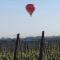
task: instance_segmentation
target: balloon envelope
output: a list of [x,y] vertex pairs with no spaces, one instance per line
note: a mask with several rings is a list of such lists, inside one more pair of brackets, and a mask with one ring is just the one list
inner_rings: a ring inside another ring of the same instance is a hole
[[27,12],[31,15],[32,15],[32,14],[35,10],[35,8],[33,4],[27,4],[26,7]]

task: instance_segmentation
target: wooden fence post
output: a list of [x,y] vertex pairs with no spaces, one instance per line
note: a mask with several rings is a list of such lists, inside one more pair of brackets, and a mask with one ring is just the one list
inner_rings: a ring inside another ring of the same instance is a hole
[[42,36],[40,44],[39,56],[38,60],[42,60],[43,52],[42,54],[43,50],[43,46],[44,36],[44,31],[42,31]]
[[14,56],[14,59],[12,60],[17,60],[17,50],[19,38],[19,34],[17,34],[17,38],[15,44]]

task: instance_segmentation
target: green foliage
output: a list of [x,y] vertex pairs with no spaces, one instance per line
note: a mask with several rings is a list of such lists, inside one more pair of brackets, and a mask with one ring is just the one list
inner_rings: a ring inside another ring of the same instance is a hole
[[[43,60],[51,60],[55,59],[56,60],[60,60],[60,52],[59,48],[60,48],[59,46],[53,46],[55,47],[51,46],[48,46],[47,50],[46,47],[43,51]],[[24,51],[18,51],[17,54],[17,58],[20,58],[18,59],[22,58],[26,60],[28,59],[33,60],[38,60],[39,56],[39,49],[27,49]],[[9,50],[8,52],[4,53],[1,51],[0,54],[0,60],[3,60],[4,57],[8,58],[6,59],[9,60],[13,60],[14,54],[15,53]],[[45,52],[45,50],[46,50],[46,51]]]

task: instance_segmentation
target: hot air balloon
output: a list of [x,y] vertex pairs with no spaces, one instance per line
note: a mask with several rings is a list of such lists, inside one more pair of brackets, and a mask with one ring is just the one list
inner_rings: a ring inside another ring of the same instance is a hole
[[31,17],[32,15],[35,10],[34,4],[27,4],[26,7],[27,12],[30,14]]

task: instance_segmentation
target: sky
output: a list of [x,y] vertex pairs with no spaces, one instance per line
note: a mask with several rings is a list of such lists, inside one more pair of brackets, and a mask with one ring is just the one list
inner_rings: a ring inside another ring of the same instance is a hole
[[[15,37],[17,33],[21,33],[20,34],[21,37],[34,36],[40,36],[42,31],[44,30],[45,31],[45,35],[47,36],[51,36],[55,35],[53,36],[60,35],[60,0],[0,0],[0,37],[13,37],[14,36]],[[27,12],[25,8],[26,5],[31,3],[34,4],[36,8],[31,18],[30,16]]]

